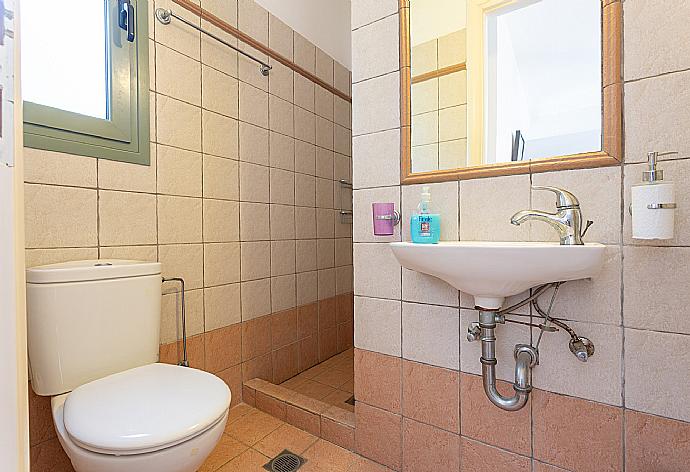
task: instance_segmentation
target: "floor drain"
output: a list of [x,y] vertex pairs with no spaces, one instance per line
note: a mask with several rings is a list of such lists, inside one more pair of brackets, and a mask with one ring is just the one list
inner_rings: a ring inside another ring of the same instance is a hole
[[306,461],[305,459],[287,450],[285,450],[272,459],[268,463],[263,466],[263,468],[270,472],[293,472],[298,470]]

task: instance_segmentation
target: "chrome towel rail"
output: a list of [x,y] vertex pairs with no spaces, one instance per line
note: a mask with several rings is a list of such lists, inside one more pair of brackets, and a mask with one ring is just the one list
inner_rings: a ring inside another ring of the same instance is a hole
[[160,23],[167,25],[171,23],[172,17],[182,22],[196,30],[207,35],[213,39],[232,49],[246,57],[260,64],[260,71],[263,76],[268,76],[272,66],[252,55],[240,49],[228,42],[222,39],[216,35],[200,27],[167,9],[159,8],[155,10],[155,16]]

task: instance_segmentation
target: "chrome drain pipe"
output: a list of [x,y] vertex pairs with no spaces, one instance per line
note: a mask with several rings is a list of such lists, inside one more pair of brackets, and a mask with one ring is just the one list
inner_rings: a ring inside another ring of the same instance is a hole
[[[480,359],[482,366],[483,385],[486,395],[492,403],[503,410],[512,411],[517,411],[526,405],[532,388],[531,381],[531,369],[538,364],[538,351],[529,345],[519,344],[515,346],[514,356],[516,361],[515,372],[515,381],[513,385],[514,395],[510,397],[503,396],[497,389],[495,348],[496,339],[495,334],[496,320],[500,315],[494,311],[483,311],[479,311],[479,319],[480,339],[482,346],[482,355]],[[471,336],[468,334],[468,340],[472,341]]]

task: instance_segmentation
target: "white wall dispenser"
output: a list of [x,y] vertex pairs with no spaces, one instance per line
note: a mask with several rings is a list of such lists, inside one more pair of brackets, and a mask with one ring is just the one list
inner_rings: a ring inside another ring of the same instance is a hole
[[673,154],[669,153],[660,154],[656,152],[648,152],[648,169],[643,172],[643,182],[631,187],[632,238],[637,239],[670,239],[674,238],[675,209],[676,207],[673,182],[663,180],[663,170],[657,169],[657,160],[660,155]]

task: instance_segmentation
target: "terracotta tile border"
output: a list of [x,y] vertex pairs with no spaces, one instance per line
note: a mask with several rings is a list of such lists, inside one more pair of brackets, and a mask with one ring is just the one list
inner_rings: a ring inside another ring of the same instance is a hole
[[243,395],[245,402],[294,426],[346,449],[354,451],[355,413],[312,398],[282,386],[273,384],[262,379],[256,378],[243,383]]

